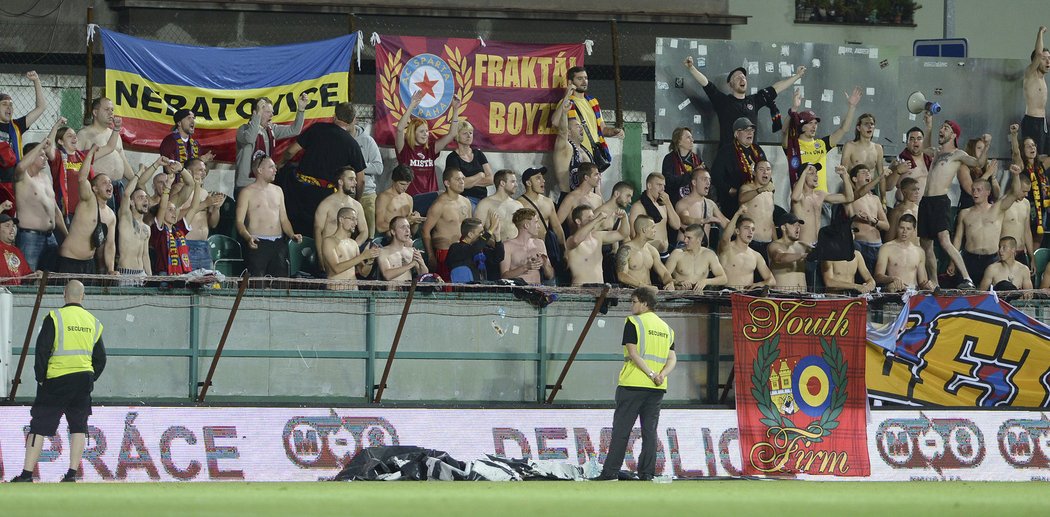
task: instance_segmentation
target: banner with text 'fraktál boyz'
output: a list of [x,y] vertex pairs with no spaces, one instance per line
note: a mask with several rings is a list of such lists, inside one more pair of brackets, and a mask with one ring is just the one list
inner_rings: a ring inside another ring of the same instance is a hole
[[251,107],[259,97],[268,97],[274,104],[273,123],[286,124],[295,120],[297,99],[304,92],[311,98],[305,113],[305,127],[315,121],[333,117],[335,105],[348,100],[348,75],[352,51],[358,37],[354,34],[324,41],[268,47],[230,48],[196,47],[141,39],[102,29],[106,68],[106,95],[114,102],[114,114],[123,118],[123,138],[128,145],[151,150],[157,149],[162,139],[174,130],[172,115],[176,110],[185,108],[194,112],[196,119],[194,136],[200,143],[203,152],[212,150],[219,160],[232,162],[235,157],[236,130],[251,117]]
[[376,86],[375,139],[381,145],[393,145],[397,123],[405,113],[414,93],[422,89],[424,96],[414,116],[427,120],[433,134],[439,137],[448,134],[454,114],[450,108],[455,94],[461,94],[463,105],[461,119],[469,121],[475,129],[473,146],[485,150],[518,151],[548,151],[552,149],[556,133],[551,115],[565,92],[567,69],[584,63],[584,44],[532,44],[490,41],[483,44],[479,39],[381,36],[376,48]]
[[992,295],[949,297],[926,295],[916,295],[909,298],[904,326],[893,351],[869,345],[867,383],[871,397],[912,405],[955,407],[1047,407],[1050,401],[1050,327]]
[[796,475],[868,476],[870,472],[865,417],[866,400],[864,378],[867,305],[863,299],[822,300],[774,299],[732,295],[737,410],[743,471],[747,475]]

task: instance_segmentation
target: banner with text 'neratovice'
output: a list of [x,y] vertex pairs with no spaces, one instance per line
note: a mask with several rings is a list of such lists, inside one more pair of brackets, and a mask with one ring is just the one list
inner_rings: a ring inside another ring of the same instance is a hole
[[106,95],[114,102],[114,114],[123,118],[123,138],[129,145],[144,149],[157,149],[162,139],[174,130],[172,114],[183,107],[194,112],[196,119],[195,136],[203,150],[211,150],[220,161],[234,161],[236,129],[250,118],[253,105],[259,97],[268,97],[274,104],[274,123],[291,123],[295,119],[297,98],[304,92],[311,98],[305,113],[306,124],[333,117],[335,104],[348,100],[348,71],[357,36],[353,34],[323,41],[270,47],[228,48],[198,47],[146,40],[102,29],[106,69]]
[[447,135],[454,115],[450,108],[455,94],[461,94],[463,106],[461,118],[470,122],[475,128],[473,146],[483,150],[522,151],[548,151],[552,149],[556,133],[551,115],[565,92],[567,69],[584,63],[584,44],[532,44],[492,41],[483,44],[479,39],[382,36],[376,48],[376,85],[375,138],[380,145],[393,145],[397,123],[405,113],[414,93],[422,89],[424,96],[419,107],[412,115],[427,120],[434,135]]
[[732,298],[737,409],[743,470],[746,475],[788,476],[799,475],[870,476],[865,417],[866,400],[864,378],[867,306],[863,299],[821,300],[758,298],[735,294]]

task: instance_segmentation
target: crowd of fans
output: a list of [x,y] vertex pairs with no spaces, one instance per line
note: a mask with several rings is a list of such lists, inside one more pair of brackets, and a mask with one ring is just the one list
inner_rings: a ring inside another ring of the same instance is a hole
[[[868,293],[879,286],[885,291],[926,290],[941,286],[968,289],[1050,288],[1050,275],[1034,279],[1035,257],[1050,216],[1050,192],[1045,78],[1050,62],[1041,27],[1022,86],[1026,102],[1024,118],[1006,130],[1013,149],[1012,163],[1002,166],[987,157],[991,134],[961,142],[963,128],[950,119],[935,128],[932,113],[924,112],[924,126],[908,129],[905,150],[886,166],[882,146],[874,141],[876,117],[855,112],[862,95],[858,88],[849,97],[841,125],[822,137],[819,114],[800,109],[803,100],[797,88],[785,120],[773,101],[805,76],[805,70],[750,94],[746,68],[730,71],[724,92],[688,59],[683,65],[707,94],[719,119],[720,141],[710,169],[701,158],[689,127],[676,128],[660,172],[649,173],[639,191],[629,182],[616,182],[608,199],[601,197],[601,174],[615,158],[604,140],[622,136],[622,130],[604,125],[598,100],[588,94],[587,70],[573,67],[552,122],[557,132],[551,167],[493,171],[482,149],[473,148],[474,126],[460,118],[460,99],[454,98],[451,130],[437,139],[425,120],[410,116],[425,96],[417,90],[395,132],[397,166],[386,172],[378,145],[357,121],[351,103],[338,104],[333,120],[303,127],[307,95],[300,97],[294,123],[275,125],[273,102],[257,98],[249,121],[237,131],[234,229],[244,251],[244,265],[252,276],[289,276],[288,240],[312,239],[320,270],[332,288],[353,289],[360,278],[401,283],[429,273],[457,283],[509,280],[519,284],[655,286],[683,290],[769,287],[788,292]],[[188,110],[174,112],[172,132],[161,142],[155,162],[134,169],[126,158],[112,101],[103,97],[92,102],[90,124],[76,132],[60,117],[42,142],[24,143],[21,136],[40,119],[47,104],[36,72],[26,74],[36,89],[36,107],[18,119],[10,96],[0,93],[0,211],[1,276],[19,277],[36,270],[117,276],[128,286],[150,275],[179,275],[213,267],[208,240],[219,224],[226,196],[202,187],[213,156],[194,139],[195,114]],[[768,108],[789,165],[776,171],[754,139],[760,109]],[[776,205],[773,175],[789,176],[789,206]],[[947,191],[957,180],[962,193],[955,222]],[[827,156],[853,129],[853,139],[842,144],[840,166],[829,167]],[[842,192],[829,192],[829,173],[841,177]],[[446,153],[440,178],[437,163],[453,141],[456,148]],[[935,243],[949,265],[939,269]],[[376,192],[385,173],[390,187]],[[292,140],[283,153],[276,152],[284,139]]]

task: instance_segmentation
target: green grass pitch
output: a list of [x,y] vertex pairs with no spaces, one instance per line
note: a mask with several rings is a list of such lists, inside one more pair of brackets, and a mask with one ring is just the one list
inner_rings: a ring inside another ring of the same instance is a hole
[[814,482],[780,481],[676,481],[670,484],[620,482],[364,482],[340,483],[144,483],[74,484],[41,483],[18,485],[0,484],[0,516],[88,515],[111,516],[213,515],[230,516],[378,515],[532,516],[649,515],[784,515],[900,517],[906,515],[994,515],[999,516],[1050,515],[1049,485],[1038,482]]

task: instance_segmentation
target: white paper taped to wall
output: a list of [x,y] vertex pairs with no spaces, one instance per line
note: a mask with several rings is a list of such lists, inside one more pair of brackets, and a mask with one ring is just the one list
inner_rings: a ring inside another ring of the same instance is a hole
[[708,50],[707,46],[702,44],[698,44],[697,47],[697,51],[698,55],[702,56],[706,56],[708,52]]
[[790,47],[787,45],[783,45],[780,52],[781,56],[785,56],[785,57],[790,55]]
[[748,61],[747,66],[748,74],[750,75],[759,73],[759,63],[756,61]]
[[680,111],[690,104],[690,100],[688,99],[686,99],[678,105],[678,108]]
[[812,107],[812,101],[810,100],[805,100],[804,103],[804,107],[807,109],[811,109]]
[[701,115],[698,114],[693,116],[693,123],[696,124],[701,124],[701,119],[702,121]]
[[834,91],[830,89],[826,89],[822,91],[821,100],[824,102],[833,102]]
[[765,65],[765,72],[768,73],[774,73],[775,71],[775,64],[772,62],[766,62]]
[[696,49],[697,47],[697,43],[695,40],[691,40],[690,43],[690,49]]
[[875,88],[873,87],[867,87],[864,95],[871,96],[875,95]]
[[837,126],[841,124],[841,117],[839,116],[834,116],[832,120],[833,125]]
[[678,48],[678,39],[671,39],[670,41],[670,45],[668,45],[672,48]]
[[815,68],[819,68],[821,67],[821,63],[820,59],[818,59],[814,58],[811,62],[812,67]]

